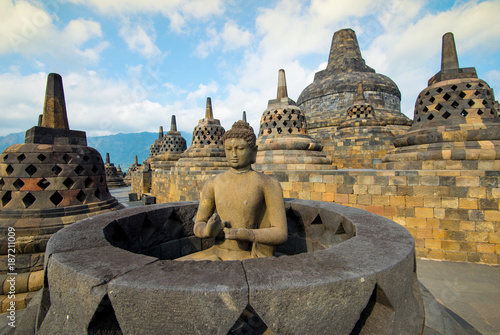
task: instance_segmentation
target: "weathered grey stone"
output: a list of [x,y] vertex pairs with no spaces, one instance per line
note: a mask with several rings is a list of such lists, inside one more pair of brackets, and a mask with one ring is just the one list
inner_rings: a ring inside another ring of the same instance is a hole
[[[241,261],[213,262],[178,262],[139,255],[110,245],[116,242],[106,239],[102,230],[109,226],[120,225],[124,234],[154,234],[156,227],[176,231],[157,239],[138,239],[150,247],[143,253],[159,247],[155,254],[163,258],[161,248],[167,244],[180,254],[187,242],[197,252],[206,242],[189,236],[193,234],[192,229],[185,230],[196,210],[195,203],[174,203],[129,209],[101,216],[75,224],[57,233],[50,242],[52,252],[47,266],[48,280],[44,288],[46,299],[42,301],[38,315],[42,330],[49,329],[50,325],[75,333],[86,331],[121,331],[126,334],[170,333],[174,334],[211,333],[223,334],[249,330],[250,323],[264,325],[274,333],[355,334],[403,333],[420,334],[423,326],[423,310],[415,275],[413,238],[403,227],[387,219],[358,209],[330,203],[287,199],[287,224],[296,226],[289,233],[291,256],[267,257]],[[101,231],[91,236],[96,242],[83,249],[70,243],[62,243],[57,240],[71,238],[82,242],[77,233],[85,235],[92,231]],[[66,321],[66,314],[82,319],[72,325]],[[247,313],[255,313],[247,325],[241,323]],[[74,311],[75,306],[81,305],[89,311]],[[325,236],[342,237],[339,241],[327,240]],[[107,243],[106,248],[93,246]]]
[[[100,303],[107,292],[106,285],[111,279],[152,262],[157,259],[143,255],[119,253],[113,252],[116,248],[108,245],[103,247],[52,254],[48,262],[47,271],[50,294],[50,306],[37,334],[86,334],[91,320]],[[78,296],[87,298],[83,299],[70,299]]]
[[[245,274],[240,262],[236,261],[224,262],[213,262],[205,261],[194,263],[190,262],[158,261],[147,266],[137,271],[133,271],[114,280],[108,285],[108,292],[120,326],[124,334],[199,334],[226,334],[244,310],[248,302],[247,294],[248,290],[245,279]],[[137,288],[141,293],[138,297]]]

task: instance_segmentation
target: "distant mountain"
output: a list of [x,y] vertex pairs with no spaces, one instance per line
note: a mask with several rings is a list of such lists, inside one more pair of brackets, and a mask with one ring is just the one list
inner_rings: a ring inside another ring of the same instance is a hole
[[[136,154],[140,165],[149,155],[150,147],[158,137],[158,133],[145,132],[139,133],[131,133],[125,134],[121,133],[113,135],[92,137],[87,137],[88,146],[97,149],[105,161],[106,152],[110,154],[110,161],[116,166],[120,165],[123,171],[126,172],[134,160]],[[24,143],[25,131],[18,133],[14,133],[4,136],[0,136],[0,152],[3,152],[8,146],[19,143]],[[181,134],[186,140],[188,148],[191,142],[192,135],[186,132],[181,131]]]

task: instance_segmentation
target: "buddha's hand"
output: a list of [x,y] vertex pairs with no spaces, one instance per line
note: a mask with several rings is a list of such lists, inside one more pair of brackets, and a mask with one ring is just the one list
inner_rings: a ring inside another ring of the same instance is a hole
[[228,228],[224,228],[224,234],[226,239],[235,240],[239,240],[244,241],[253,242],[255,238],[252,230],[250,229],[239,228],[235,229]]
[[216,237],[222,231],[225,226],[225,221],[223,222],[220,218],[220,216],[216,213],[214,213],[209,219],[206,224],[205,229],[205,236],[209,237],[210,238]]

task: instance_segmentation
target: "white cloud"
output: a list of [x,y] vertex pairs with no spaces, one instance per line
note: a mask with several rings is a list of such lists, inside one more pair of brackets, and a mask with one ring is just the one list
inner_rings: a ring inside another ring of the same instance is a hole
[[160,13],[170,20],[170,27],[173,31],[180,32],[186,28],[187,22],[193,19],[200,20],[206,20],[215,15],[221,15],[224,11],[224,0],[143,0],[139,1],[135,0],[65,0],[68,2],[88,6],[95,9],[101,13],[119,16],[125,16],[139,14],[153,14]]
[[130,22],[125,22],[120,30],[119,34],[125,41],[130,50],[137,52],[143,56],[147,59],[160,59],[162,55],[161,51],[154,42],[156,38],[156,32],[153,26],[151,25],[148,27],[137,24],[138,25],[131,26]]
[[[454,33],[460,66],[465,67],[478,65],[460,62],[468,53],[472,53],[473,58],[479,59],[480,52],[490,52],[500,49],[500,22],[497,18],[500,13],[500,1],[487,1],[479,3],[475,1],[470,1],[453,7],[446,11],[434,14],[418,12],[424,8],[418,6],[409,11],[404,8],[399,7],[392,20],[385,20],[383,33],[374,39],[367,50],[362,53],[368,65],[373,67],[377,72],[387,75],[396,82],[402,92],[402,112],[412,119],[415,100],[421,90],[427,86],[427,80],[440,70],[441,41],[443,34],[450,31]],[[487,29],[483,22],[488,22]]]
[[202,84],[199,84],[198,89],[195,91],[191,92],[187,94],[187,100],[193,102],[197,99],[203,98],[210,97],[210,95],[217,92],[219,88],[218,84],[214,81],[212,81],[206,85]]
[[224,52],[235,50],[249,45],[253,36],[248,30],[240,28],[233,20],[227,20],[220,32],[219,32],[213,27],[208,27],[206,30],[206,38],[200,42],[196,48],[195,54],[201,58],[205,58],[212,52],[221,50]]
[[252,35],[248,30],[242,29],[233,21],[231,20],[226,22],[223,29],[221,33],[221,38],[224,43],[223,49],[224,51],[233,50],[249,45],[251,41]]
[[219,44],[220,40],[220,37],[215,28],[211,27],[210,27],[205,30],[207,31],[206,32],[207,38],[201,41],[196,48],[195,53],[198,57],[202,58],[206,58]]
[[85,44],[92,40],[100,40],[102,36],[101,25],[97,22],[80,18],[71,21],[61,30],[57,29],[50,15],[42,9],[23,1],[13,3],[9,1],[0,1],[0,54],[19,53],[23,56],[44,53],[59,58],[72,58],[76,55],[80,56],[79,59],[93,63],[98,62],[100,52],[109,45],[102,40],[92,47],[84,47]]

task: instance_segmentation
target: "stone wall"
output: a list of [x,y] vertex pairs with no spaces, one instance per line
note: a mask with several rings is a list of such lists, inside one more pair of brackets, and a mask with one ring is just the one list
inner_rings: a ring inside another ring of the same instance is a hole
[[[294,171],[272,173],[281,181],[285,197],[331,202],[363,209],[388,218],[406,227],[415,238],[417,257],[454,261],[473,262],[492,264],[499,264],[500,246],[500,169],[490,171],[412,170],[407,171],[381,170]],[[154,171],[153,176],[153,195],[157,197],[157,202],[164,202],[198,200],[202,184],[214,173],[210,171],[193,175],[174,175],[165,171]]]

